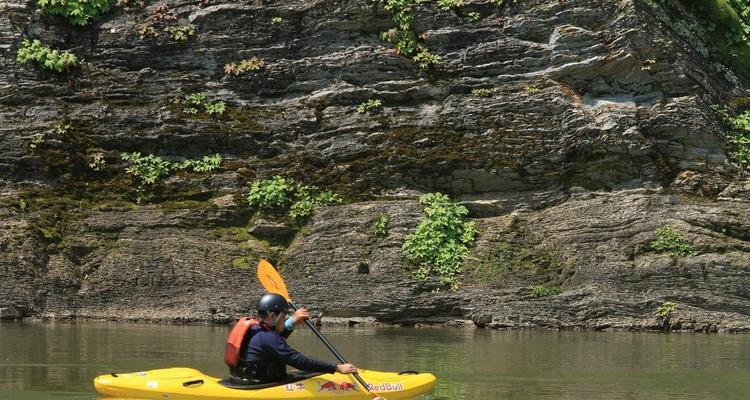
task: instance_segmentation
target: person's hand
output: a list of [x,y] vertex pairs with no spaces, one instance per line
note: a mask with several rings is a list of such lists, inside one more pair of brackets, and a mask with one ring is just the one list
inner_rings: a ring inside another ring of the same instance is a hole
[[358,371],[356,366],[352,364],[346,363],[348,364],[341,364],[337,365],[336,370],[338,372],[344,374],[350,374],[355,373]]
[[294,322],[295,326],[299,326],[304,323],[305,320],[309,319],[310,315],[309,310],[305,308],[300,308],[295,311],[293,317]]

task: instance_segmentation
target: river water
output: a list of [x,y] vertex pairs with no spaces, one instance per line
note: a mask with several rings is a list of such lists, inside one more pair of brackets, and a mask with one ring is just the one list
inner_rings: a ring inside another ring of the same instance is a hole
[[[324,327],[324,333],[343,355],[359,366],[371,369],[393,371],[409,370],[428,371],[438,376],[435,398],[444,399],[743,399],[750,397],[750,335],[722,335],[586,332],[504,331],[437,328],[375,328],[361,329]],[[223,358],[224,342],[230,326],[182,326],[90,323],[1,323],[0,328],[0,400],[99,399],[92,386],[93,377],[100,374],[177,366],[193,367],[211,375],[220,376],[226,373]],[[334,360],[309,329],[302,328],[290,338],[290,345],[307,354]]]

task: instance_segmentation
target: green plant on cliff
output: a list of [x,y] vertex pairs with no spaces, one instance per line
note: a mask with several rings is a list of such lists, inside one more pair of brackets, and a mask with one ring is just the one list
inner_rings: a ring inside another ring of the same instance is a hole
[[732,153],[733,158],[741,165],[745,168],[750,168],[750,109],[739,116],[729,119],[730,126],[732,130],[729,137],[730,142],[735,146],[735,150]]
[[18,49],[17,54],[16,61],[20,64],[36,63],[43,68],[59,72],[63,72],[68,70],[77,65],[79,61],[76,56],[68,52],[60,52],[41,45],[39,40],[30,41],[26,39],[22,42],[22,47]]
[[197,160],[186,160],[182,162],[171,162],[154,155],[143,155],[137,151],[132,153],[121,153],[121,159],[127,162],[128,166],[125,171],[133,177],[138,184],[136,202],[140,204],[143,199],[145,191],[176,171],[181,170],[191,170],[196,173],[211,172],[220,166],[222,160],[220,155],[205,156],[201,159]]
[[316,193],[317,187],[299,184],[293,179],[280,176],[275,176],[269,179],[264,179],[253,182],[247,197],[249,205],[255,208],[284,208],[289,207],[289,216],[297,221],[302,222],[311,216],[315,207],[340,203],[342,200],[340,196],[329,191]]
[[368,99],[367,101],[360,103],[358,107],[357,108],[357,112],[360,113],[366,113],[371,111],[376,110],[382,107],[382,101],[378,99]]
[[671,332],[671,321],[672,315],[676,307],[676,304],[672,302],[666,302],[657,308],[655,313],[656,317],[662,322],[665,332]]
[[224,72],[229,75],[233,75],[238,76],[246,73],[252,71],[257,71],[263,68],[266,64],[265,60],[257,57],[252,57],[252,58],[243,60],[236,62],[226,64],[224,68]]
[[413,233],[407,236],[401,249],[408,260],[418,266],[414,276],[421,279],[425,279],[432,274],[437,275],[443,283],[449,285],[455,290],[458,286],[458,277],[461,272],[461,262],[469,253],[469,247],[472,246],[478,233],[473,221],[466,221],[468,210],[462,205],[453,201],[446,195],[439,193],[431,193],[420,196],[419,203],[426,205],[425,210],[426,217],[419,225]]
[[226,109],[226,105],[224,101],[211,102],[207,101],[207,95],[203,92],[198,92],[187,95],[183,98],[176,98],[171,101],[172,103],[183,106],[182,113],[195,116],[199,114],[202,111],[211,116],[219,116],[223,115]]
[[558,286],[534,286],[531,293],[532,297],[536,298],[547,297],[559,294],[562,292],[561,288]]
[[388,229],[389,219],[388,215],[381,215],[373,220],[372,225],[373,233],[377,236],[383,237],[388,236]]
[[297,221],[302,222],[311,216],[315,207],[324,206],[341,203],[342,201],[341,196],[329,191],[325,191],[314,195],[313,193],[317,188],[313,186],[308,186],[298,186],[296,192],[296,199],[290,209],[289,215]]
[[[420,42],[427,38],[425,35],[417,35],[412,28],[412,23],[415,18],[414,8],[421,3],[427,3],[432,0],[381,0],[384,5],[384,8],[392,14],[392,18],[398,27],[381,33],[380,38],[385,41],[387,41],[396,47],[397,54],[404,56],[421,69],[428,69],[436,64],[441,60],[438,56],[431,54],[427,48]],[[463,1],[461,0],[440,0],[440,4],[450,9],[452,5]]]
[[683,256],[691,256],[695,254],[695,252],[691,244],[682,238],[680,234],[670,226],[665,225],[656,229],[657,240],[651,242],[650,247],[654,250],[660,252],[665,252],[674,257]]
[[181,25],[177,26],[171,26],[165,29],[165,30],[169,35],[172,39],[178,42],[187,42],[191,37],[195,35],[195,27],[192,25]]
[[100,19],[110,8],[112,0],[38,0],[39,8],[43,13],[60,15],[67,18],[71,24],[82,26],[87,25]]
[[295,190],[295,183],[293,179],[280,176],[275,176],[269,179],[264,179],[253,182],[247,197],[248,202],[251,207],[262,208],[266,208],[283,207],[288,203],[291,196]]
[[750,4],[745,0],[662,0],[655,3],[667,6],[674,1],[687,8],[701,23],[705,27],[706,33],[715,47],[720,59],[742,73],[750,74]]

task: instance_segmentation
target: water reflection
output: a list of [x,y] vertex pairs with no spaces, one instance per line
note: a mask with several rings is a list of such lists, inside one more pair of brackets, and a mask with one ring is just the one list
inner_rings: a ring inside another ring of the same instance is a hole
[[[750,388],[750,335],[671,335],[628,333],[501,331],[450,329],[351,329],[326,327],[323,331],[344,355],[360,367],[390,371],[413,370],[434,372],[439,379],[435,395],[441,399],[644,399],[735,399],[745,398]],[[91,383],[93,376],[114,371],[130,371],[177,366],[192,367],[219,377],[227,372],[222,359],[225,339],[230,327],[142,325],[132,324],[2,323],[0,327],[0,399],[96,399]],[[332,360],[327,350],[308,330],[304,329],[292,336],[291,345],[310,355]]]

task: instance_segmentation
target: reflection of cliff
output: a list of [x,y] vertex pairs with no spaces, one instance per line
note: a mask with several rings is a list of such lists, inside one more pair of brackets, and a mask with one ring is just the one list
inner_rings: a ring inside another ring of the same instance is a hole
[[[0,172],[3,176],[0,301],[0,314],[175,320],[224,320],[247,310],[260,290],[251,268],[259,256],[270,257],[283,266],[297,294],[332,317],[375,316],[384,321],[434,317],[468,319],[495,327],[545,326],[624,327],[657,326],[652,312],[666,299],[679,303],[674,320],[687,328],[748,329],[750,325],[744,266],[748,266],[747,188],[729,157],[724,129],[709,105],[741,105],[748,94],[741,78],[717,62],[703,33],[678,30],[663,11],[641,1],[538,1],[498,8],[487,3],[468,2],[464,11],[480,13],[478,21],[428,5],[419,6],[413,27],[427,48],[443,60],[434,69],[420,70],[377,36],[394,25],[386,11],[361,2],[276,2],[259,6],[217,1],[202,5],[167,2],[181,24],[191,24],[196,32],[184,43],[166,35],[139,38],[147,18],[165,10],[160,2],[126,13],[115,11],[94,26],[73,29],[60,19],[35,15],[33,2],[7,2],[0,17],[0,35],[7,44],[0,60],[0,112],[5,140],[0,148]],[[421,217],[415,194],[440,190],[464,201],[480,228],[480,240],[465,263],[462,290],[434,293],[435,285],[412,280],[399,248]],[[252,217],[242,198],[253,179],[279,174],[343,194],[350,204],[322,210],[304,228],[290,227],[280,215]],[[225,162],[212,174],[175,173],[149,190],[149,204],[135,205],[136,192],[118,153],[137,151],[179,161],[220,152]],[[66,76],[15,63],[16,48],[26,36],[77,54],[87,63]],[[647,248],[657,226],[673,224],[695,245],[698,256],[674,260]],[[227,105],[222,116],[186,112],[171,100],[198,92]],[[256,57],[265,61],[241,75],[224,75],[224,65]],[[391,217],[388,237],[373,238],[370,223],[384,213]],[[378,98],[383,106],[367,113],[355,112],[358,104]],[[534,286],[558,287],[562,294],[533,297]],[[107,163],[97,171],[89,167],[98,153]],[[72,126],[63,134],[48,133],[60,124]],[[45,138],[34,150],[28,147],[36,134]]]

